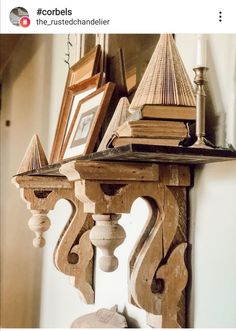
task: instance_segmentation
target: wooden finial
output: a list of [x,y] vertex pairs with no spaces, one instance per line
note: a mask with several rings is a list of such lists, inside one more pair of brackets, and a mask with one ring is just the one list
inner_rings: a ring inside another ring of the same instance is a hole
[[38,169],[46,165],[48,165],[48,162],[46,157],[42,146],[38,136],[36,133],[32,138],[21,163],[17,173],[18,174],[33,170],[34,169]]
[[178,105],[185,106],[195,106],[195,100],[193,88],[187,73],[176,46],[175,42],[171,34],[163,34],[160,38],[141,81],[138,87],[130,106],[130,112],[141,109],[144,104]]
[[43,233],[49,229],[51,223],[50,220],[47,215],[47,211],[35,210],[31,210],[31,211],[33,215],[30,219],[28,224],[31,231],[32,231],[35,233],[35,237],[33,240],[33,246],[37,248],[41,248],[45,246],[45,240],[43,237]]
[[130,105],[129,101],[126,97],[122,97],[119,101],[112,118],[108,126],[104,136],[98,148],[98,151],[105,150],[108,143],[114,133],[118,127],[126,121],[129,114],[128,110]]
[[115,249],[122,244],[126,237],[125,232],[122,226],[118,224],[118,219],[122,216],[118,214],[95,214],[91,217],[96,221],[96,225],[92,229],[90,232],[90,239],[93,245],[101,250],[103,255],[99,260],[99,266],[102,271],[107,272],[111,272],[117,269],[118,265],[118,260],[114,253]]

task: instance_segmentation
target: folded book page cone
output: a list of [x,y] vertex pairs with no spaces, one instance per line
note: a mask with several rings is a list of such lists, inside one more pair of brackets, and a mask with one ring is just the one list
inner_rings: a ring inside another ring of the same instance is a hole
[[180,56],[174,40],[172,34],[162,34],[160,38],[137,90],[131,103],[129,111],[133,112],[141,109],[143,105],[148,104],[170,105],[191,106],[195,106],[194,90]]
[[117,306],[115,306],[110,309],[103,308],[93,313],[88,314],[80,317],[78,318],[72,323],[71,328],[125,328],[127,327],[127,323],[125,318],[123,315],[119,314],[117,310]]
[[112,118],[108,126],[104,136],[99,146],[98,151],[106,150],[107,146],[107,145],[117,128],[127,120],[127,118],[130,114],[128,111],[130,104],[127,98],[126,97],[122,97],[119,101],[119,102],[115,110]]
[[17,173],[18,174],[22,173],[36,169],[40,169],[42,167],[49,164],[46,157],[42,146],[38,136],[36,133],[32,138],[21,163]]

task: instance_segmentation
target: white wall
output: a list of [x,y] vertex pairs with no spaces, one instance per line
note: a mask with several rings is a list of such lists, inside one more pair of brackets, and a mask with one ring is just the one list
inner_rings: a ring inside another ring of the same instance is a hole
[[[33,234],[29,231],[27,223],[31,215],[26,208],[26,204],[20,198],[19,191],[11,184],[11,178],[17,171],[26,149],[33,134],[38,133],[44,146],[47,142],[48,125],[47,106],[48,94],[50,83],[47,77],[47,69],[50,65],[50,59],[46,56],[48,48],[50,48],[50,37],[29,36],[23,38],[16,48],[15,54],[5,69],[2,80],[1,138],[1,321],[3,327],[37,327],[39,319],[38,315],[40,300],[41,254],[32,247]],[[10,121],[10,126],[6,126],[6,120]]]
[[[197,167],[195,172],[194,185],[190,195],[191,218],[192,264],[192,277],[193,275],[191,302],[191,326],[198,327],[236,327],[236,316],[235,312],[236,302],[236,208],[235,200],[236,194],[236,161],[232,161],[215,164],[209,164],[203,167]],[[236,61],[236,35],[209,35],[208,40],[208,61],[209,71],[208,75],[210,91],[214,106],[213,114],[219,115],[216,142],[222,144],[226,143],[222,137],[222,118],[225,117],[225,140],[236,147],[236,105],[235,101],[236,91],[235,65]],[[193,78],[192,68],[195,64],[195,57],[196,35],[177,35],[177,44],[189,74]]]
[[236,302],[236,209],[235,201],[236,193],[236,161],[219,164],[206,165],[203,169],[198,169],[195,174],[195,186],[191,193],[192,211],[191,215],[192,237],[193,250],[192,254],[193,282],[192,305],[192,322],[195,327],[236,327],[236,316],[235,312]]

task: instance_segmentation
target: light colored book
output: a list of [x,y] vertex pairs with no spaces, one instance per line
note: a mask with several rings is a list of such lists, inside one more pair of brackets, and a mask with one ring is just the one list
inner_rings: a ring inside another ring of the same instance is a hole
[[196,108],[193,106],[186,106],[164,105],[155,105],[147,104],[143,106],[141,110],[137,111],[136,111],[128,118],[129,120],[148,119],[155,119],[174,120],[178,120],[187,121],[191,122],[196,120]]
[[118,128],[115,133],[118,137],[122,137],[145,138],[160,138],[167,139],[171,138],[184,139],[188,134],[188,130],[184,122],[178,121],[153,120],[152,120],[139,120],[135,121],[127,121]]
[[131,144],[138,144],[149,145],[168,146],[179,146],[181,139],[160,139],[144,138],[124,137],[114,137],[114,138],[111,143],[111,147],[118,147]]

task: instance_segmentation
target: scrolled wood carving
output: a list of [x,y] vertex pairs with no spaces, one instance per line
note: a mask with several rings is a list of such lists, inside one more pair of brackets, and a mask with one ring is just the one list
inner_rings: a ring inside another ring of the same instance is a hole
[[[18,176],[16,183],[21,189],[24,199],[35,216],[33,227],[36,234],[37,243],[42,244],[42,233],[48,229],[49,222],[46,216],[49,210],[53,209],[57,200],[64,198],[72,204],[72,214],[58,242],[54,256],[55,265],[61,272],[74,277],[76,286],[85,302],[94,303],[94,294],[92,286],[92,275],[93,249],[89,239],[89,234],[93,224],[91,214],[107,215],[129,213],[133,203],[137,198],[141,197],[147,201],[150,209],[150,216],[131,254],[129,261],[129,283],[130,299],[132,303],[143,309],[152,316],[152,322],[156,320],[154,316],[161,317],[163,327],[175,327],[184,326],[184,301],[182,292],[187,282],[188,275],[184,260],[184,253],[186,249],[186,187],[190,185],[190,175],[188,166],[176,165],[152,165],[128,163],[112,165],[108,162],[95,162],[76,161],[62,166],[60,172],[66,175],[69,181],[65,178]],[[179,315],[178,305],[182,307]],[[98,168],[98,173],[93,170]]]
[[57,269],[66,274],[74,277],[74,285],[80,292],[81,299],[88,304],[94,303],[94,293],[92,285],[93,265],[93,248],[89,238],[89,232],[93,225],[93,221],[91,215],[83,212],[83,204],[74,197],[67,197],[66,199],[71,203],[73,208],[71,216],[61,236],[58,241],[54,254],[54,261]]
[[[178,307],[182,291],[185,287],[187,280],[187,270],[184,261],[184,252],[187,244],[182,241],[187,239],[180,234],[179,224],[186,221],[185,209],[186,201],[186,189],[182,186],[169,186],[163,183],[149,182],[128,182],[121,187],[112,195],[107,195],[98,181],[85,181],[79,181],[75,187],[77,193],[84,202],[85,209],[91,213],[125,213],[129,212],[133,203],[138,197],[142,197],[148,202],[150,209],[150,216],[144,227],[130,258],[130,268],[129,285],[131,302],[143,309],[150,314],[162,316],[162,326],[167,327],[181,327],[177,319]],[[171,275],[172,270],[176,276]]]
[[74,195],[74,184],[69,182],[64,178],[53,177],[21,176],[14,177],[14,184],[21,189],[21,197],[27,204],[28,209],[30,209],[33,215],[29,222],[30,229],[35,233],[36,237],[33,241],[34,247],[41,247],[45,244],[45,240],[42,236],[43,232],[47,231],[50,225],[50,221],[47,215],[49,211],[54,209],[56,202],[61,199],[67,200],[72,205],[72,212],[70,218],[61,234],[54,252],[54,262],[58,270],[69,276],[73,276],[74,280],[74,286],[78,289],[83,301],[90,304],[94,302],[94,293],[92,285],[93,263],[93,248],[89,240],[89,232],[93,225],[93,221],[91,215],[83,212],[83,205]]
[[[162,316],[162,327],[173,328],[180,327],[177,314],[179,309],[178,305],[180,301],[182,293],[187,283],[188,275],[184,260],[184,254],[187,244],[183,242],[176,247],[173,241],[176,236],[178,226],[184,216],[183,211],[185,204],[185,194],[183,188],[165,186],[152,191],[151,197],[145,199],[151,203],[151,213],[148,223],[145,227],[131,256],[130,261],[131,272],[130,281],[131,296],[137,306],[144,309],[149,313]],[[154,198],[154,201],[149,200]],[[149,230],[152,225],[151,231]]]
[[186,266],[184,262],[184,255],[187,245],[186,243],[182,243],[177,246],[171,253],[169,259],[168,257],[167,263],[159,268],[156,273],[156,280],[164,280],[163,291],[160,295],[162,301],[161,310],[161,314],[163,317],[162,327],[166,328],[176,328],[180,327],[180,326],[177,320],[178,306],[181,296],[182,292],[185,287],[187,283],[188,278],[188,274]]

